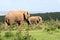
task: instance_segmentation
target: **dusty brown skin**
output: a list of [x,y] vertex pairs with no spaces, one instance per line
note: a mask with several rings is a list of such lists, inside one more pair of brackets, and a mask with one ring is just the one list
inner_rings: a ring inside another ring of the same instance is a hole
[[38,16],[32,16],[28,18],[28,22],[29,20],[30,25],[33,24],[42,23],[42,17]]
[[8,27],[8,25],[12,26],[13,24],[18,23],[18,27],[19,25],[18,29],[22,29],[21,28],[23,24],[23,23],[25,19],[27,23],[28,21],[27,20],[30,16],[30,14],[26,11],[12,11],[8,12],[8,13],[5,17],[5,29],[8,29],[7,25]]

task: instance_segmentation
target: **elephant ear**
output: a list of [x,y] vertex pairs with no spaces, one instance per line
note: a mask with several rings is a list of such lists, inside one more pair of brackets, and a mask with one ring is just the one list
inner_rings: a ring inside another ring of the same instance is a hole
[[24,19],[26,19],[27,20],[30,16],[31,15],[27,12],[24,12],[23,15],[24,15]]

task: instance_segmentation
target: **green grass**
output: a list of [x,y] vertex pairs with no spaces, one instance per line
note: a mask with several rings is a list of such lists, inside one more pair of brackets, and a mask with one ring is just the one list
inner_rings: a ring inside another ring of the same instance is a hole
[[38,40],[60,40],[60,32],[58,33],[55,32],[52,34],[45,32],[39,30],[35,30],[32,32],[30,32],[31,35]]
[[[28,36],[25,34],[26,32],[27,27],[28,26],[27,23],[24,24],[22,28],[22,36],[25,36],[27,38],[29,37],[30,34],[32,38],[32,40],[60,40],[60,21],[54,21],[54,20],[51,20],[51,21],[46,21],[40,25],[39,23],[38,25],[33,25],[33,23],[30,28],[28,32],[29,32],[29,35]],[[8,28],[8,30],[7,31],[4,31],[4,29],[3,29],[3,24],[2,23],[0,23],[0,38],[1,40],[14,40],[15,37],[16,37],[16,34],[18,31],[16,28],[17,28],[17,24],[13,26],[13,28]],[[6,37],[6,34],[5,34],[6,32],[10,32],[10,33],[7,33],[9,37]],[[20,36],[17,34],[18,36]],[[20,35],[21,36],[21,35]],[[27,37],[26,36],[27,36]],[[26,40],[26,39],[25,39]]]
[[[34,39],[39,40],[60,40],[60,32],[55,32],[51,33],[45,32],[41,30],[32,30],[30,31],[29,32],[29,33]],[[13,40],[13,37],[9,37],[9,38],[4,37],[3,40]],[[1,32],[1,35],[4,36],[5,32],[3,32],[5,31]],[[10,31],[14,33],[14,36],[17,31]],[[22,31],[23,34],[25,31]]]

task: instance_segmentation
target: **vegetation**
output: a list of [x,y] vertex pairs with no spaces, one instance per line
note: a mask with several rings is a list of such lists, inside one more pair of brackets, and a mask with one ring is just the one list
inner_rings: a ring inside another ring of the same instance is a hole
[[[1,23],[0,21],[0,40],[60,40],[60,18],[59,14],[60,12],[55,12],[53,13],[49,13],[43,14],[45,13],[41,14],[40,13],[36,14],[31,14],[31,16],[35,16],[36,15],[37,16],[38,15],[43,17],[44,22],[41,24],[36,24],[38,25],[32,24],[29,29],[30,30],[26,30],[28,29],[28,26],[26,22],[24,24],[22,28],[22,30],[15,29],[19,26],[17,24],[13,25],[12,29],[11,27],[8,27],[8,30],[5,31],[3,22],[4,18],[4,16],[1,16],[0,19]],[[1,20],[1,18],[2,18],[2,19]]]
[[52,19],[56,20],[56,19],[60,20],[60,12],[48,12],[50,13],[46,12],[48,13],[39,13],[31,14],[31,16],[42,16],[44,21]]
[[[32,24],[29,30],[27,30],[27,23],[25,22],[25,24],[23,25],[22,30],[17,30],[15,27],[17,27],[16,25],[18,24],[14,25],[13,28],[8,28],[8,30],[6,31],[2,28],[3,26],[2,23],[0,23],[1,25],[0,25],[0,40],[59,40],[60,38],[59,37],[60,37],[60,21],[57,20],[56,21],[52,19],[52,20],[49,21],[45,21],[42,24],[37,24],[37,25]],[[14,29],[15,28],[15,29]],[[2,30],[1,30],[2,29]],[[12,30],[11,30],[12,29]]]
[[[48,13],[49,12],[45,13],[39,13],[31,14],[31,16],[42,16],[42,17],[44,21],[52,19],[56,20],[56,19],[60,20],[60,12],[52,12]],[[0,22],[4,22],[4,17],[6,16],[0,16]]]

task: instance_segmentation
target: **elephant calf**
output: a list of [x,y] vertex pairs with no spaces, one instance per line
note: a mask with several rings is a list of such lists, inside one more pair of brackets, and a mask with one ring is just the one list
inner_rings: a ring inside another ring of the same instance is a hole
[[12,11],[8,12],[8,13],[5,17],[5,29],[7,29],[7,25],[8,25],[12,26],[13,24],[18,23],[19,26],[18,29],[22,29],[21,28],[23,24],[23,23],[25,19],[27,23],[27,21],[30,16],[30,15],[27,11],[21,10],[23,11]]
[[32,16],[28,18],[28,22],[29,20],[30,25],[33,24],[42,23],[42,17],[38,16]]

